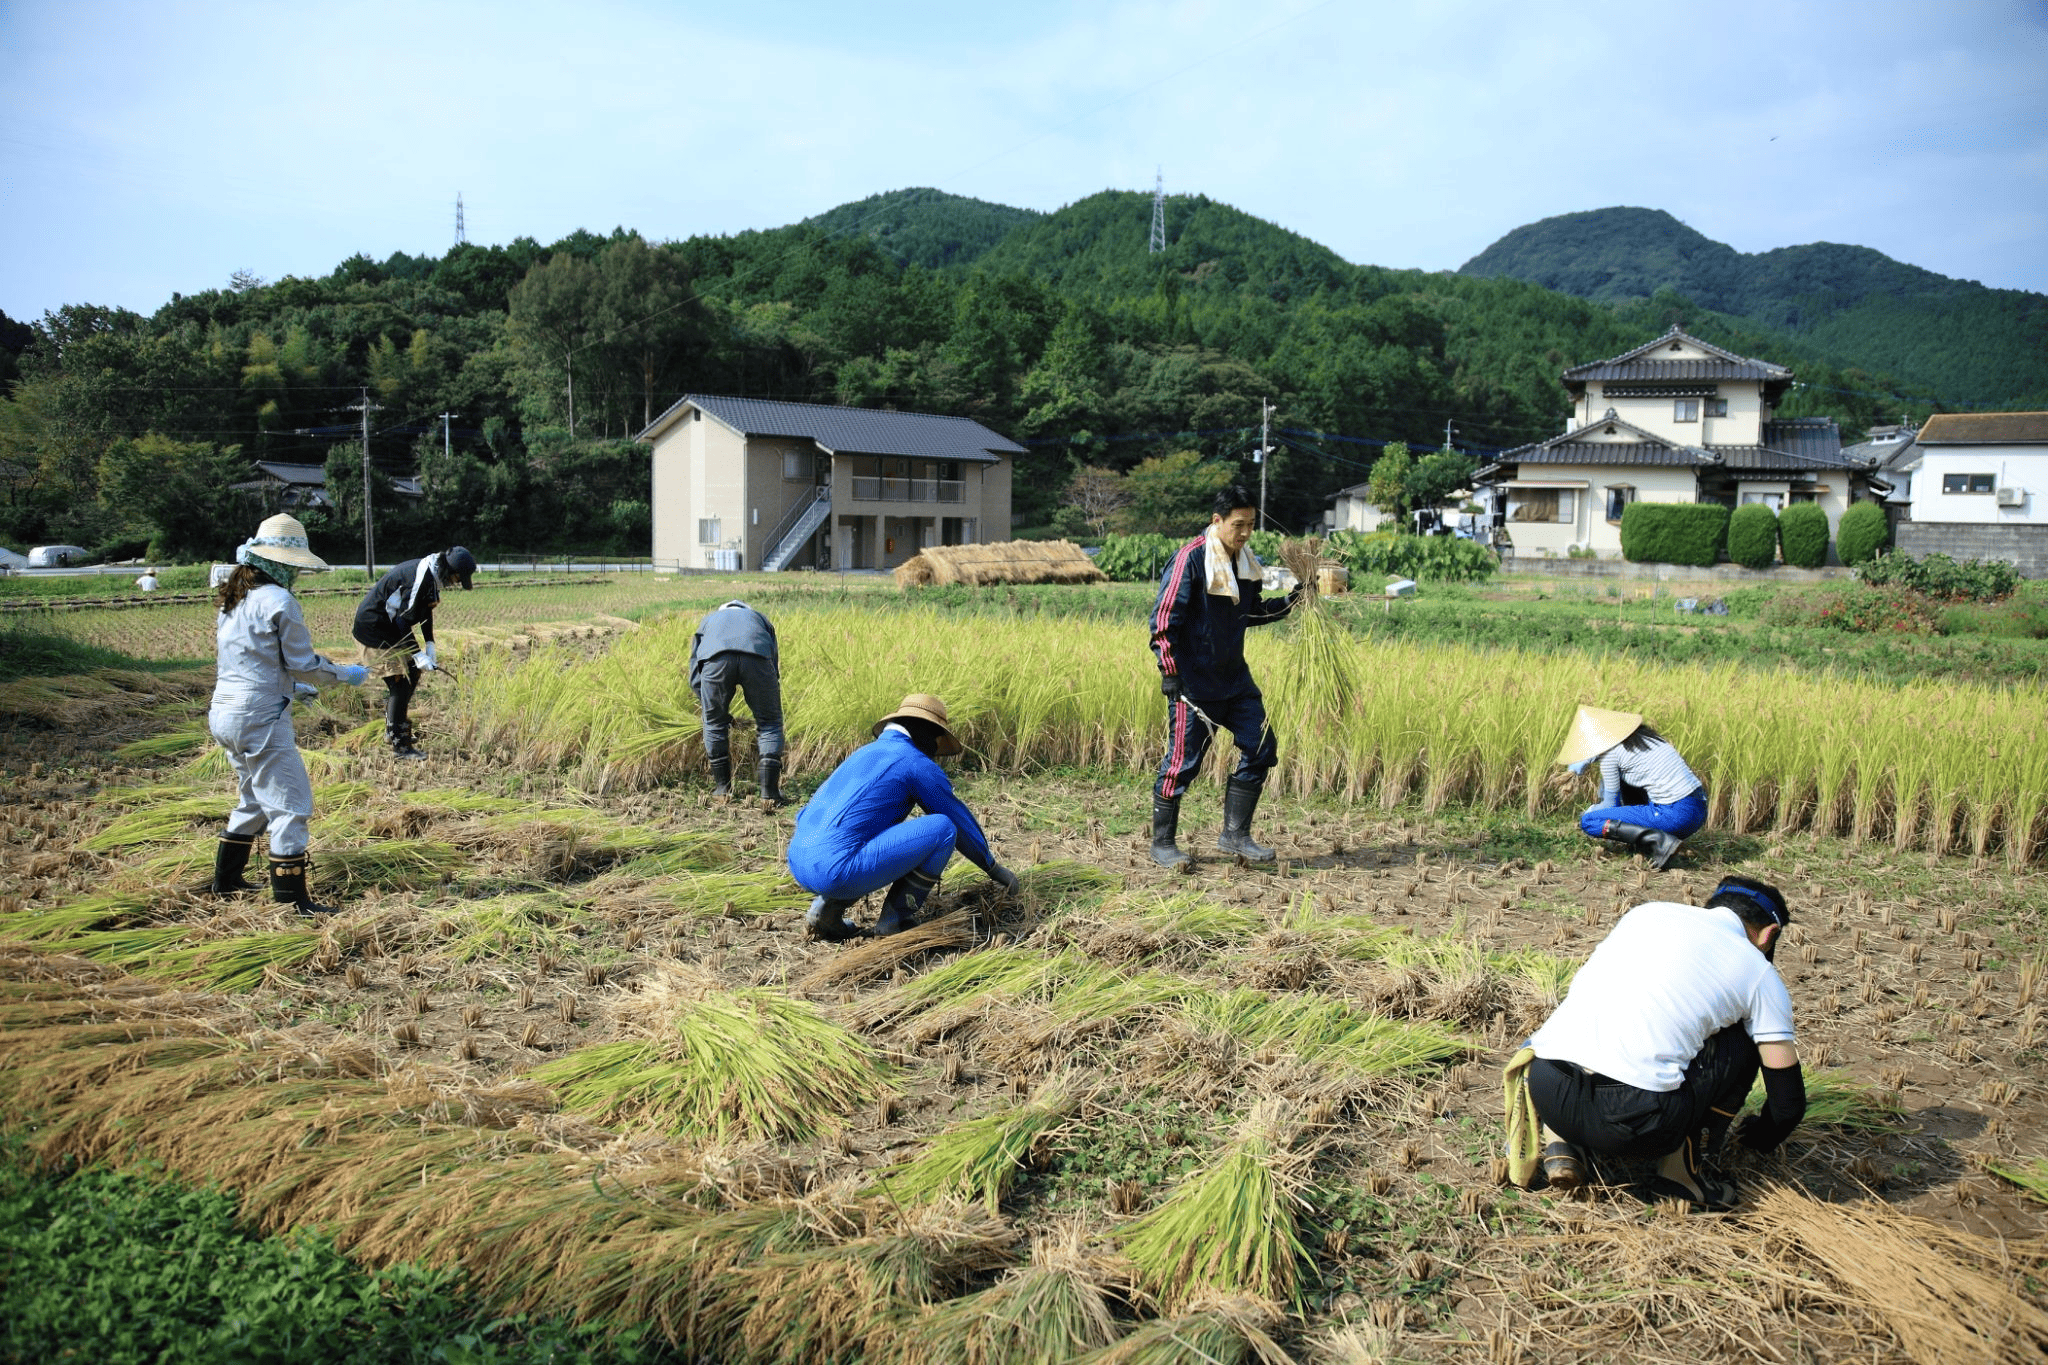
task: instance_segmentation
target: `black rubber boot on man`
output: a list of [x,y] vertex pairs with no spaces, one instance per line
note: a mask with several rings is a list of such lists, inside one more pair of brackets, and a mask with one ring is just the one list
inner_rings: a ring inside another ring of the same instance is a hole
[[293,905],[299,913],[316,915],[337,913],[337,908],[317,903],[311,899],[307,888],[308,859],[304,853],[284,857],[272,856],[269,861],[269,874],[272,896],[275,901]]
[[1176,867],[1190,862],[1190,856],[1178,848],[1176,841],[1180,798],[1164,798],[1155,794],[1152,810],[1152,831],[1150,853],[1154,862],[1167,867]]
[[728,798],[731,794],[731,779],[732,765],[729,755],[712,756],[708,761],[714,785],[712,795],[716,798]]
[[1684,841],[1667,832],[1627,823],[1609,821],[1607,825],[1607,838],[1615,840],[1642,854],[1659,870],[1663,870],[1681,846]]
[[891,885],[873,931],[876,936],[886,937],[914,927],[918,913],[938,881],[914,869]]
[[760,758],[757,765],[757,776],[760,797],[766,806],[779,806],[785,804],[785,799],[781,793],[779,785],[782,762],[779,756]]
[[210,894],[224,896],[256,891],[257,886],[245,880],[242,874],[248,865],[256,835],[223,833],[218,840],[213,877],[208,889]]
[[1274,850],[1256,843],[1250,835],[1249,828],[1262,794],[1262,784],[1247,783],[1233,777],[1226,786],[1223,827],[1218,839],[1218,846],[1223,852],[1243,858],[1250,862],[1270,862],[1276,858]]
[[836,899],[819,895],[814,898],[806,914],[806,927],[813,937],[828,942],[841,942],[865,936],[867,931],[844,920],[844,912],[855,903],[851,900]]

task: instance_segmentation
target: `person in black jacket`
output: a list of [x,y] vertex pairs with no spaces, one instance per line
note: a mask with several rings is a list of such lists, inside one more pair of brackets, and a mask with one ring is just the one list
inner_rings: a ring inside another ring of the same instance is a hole
[[1266,775],[1277,760],[1277,745],[1269,727],[1261,693],[1243,658],[1244,629],[1277,621],[1289,613],[1299,592],[1279,601],[1261,600],[1261,566],[1246,546],[1257,521],[1256,501],[1243,485],[1233,485],[1218,492],[1209,529],[1178,549],[1165,568],[1151,622],[1151,641],[1170,708],[1170,734],[1154,791],[1151,856],[1169,868],[1189,860],[1176,844],[1180,799],[1199,770],[1217,730],[1227,728],[1240,751],[1240,761],[1227,786],[1219,850],[1254,861],[1272,861],[1273,851],[1252,841],[1250,828]]
[[425,759],[416,747],[407,711],[422,672],[438,667],[432,615],[440,600],[443,586],[452,581],[469,591],[478,565],[471,553],[459,545],[444,551],[399,563],[379,579],[359,603],[352,627],[353,637],[366,648],[365,663],[383,676],[387,691],[385,734],[395,756],[402,759]]

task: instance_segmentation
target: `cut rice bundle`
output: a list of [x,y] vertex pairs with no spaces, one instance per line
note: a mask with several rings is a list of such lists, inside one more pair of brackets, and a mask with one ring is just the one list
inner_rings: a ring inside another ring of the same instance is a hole
[[925,1151],[910,1162],[889,1169],[864,1193],[885,1194],[900,1204],[927,1203],[943,1197],[976,1198],[992,1216],[1018,1176],[1084,1098],[1084,1090],[1070,1077],[1059,1078],[1041,1087],[1031,1101],[947,1128],[935,1137]]

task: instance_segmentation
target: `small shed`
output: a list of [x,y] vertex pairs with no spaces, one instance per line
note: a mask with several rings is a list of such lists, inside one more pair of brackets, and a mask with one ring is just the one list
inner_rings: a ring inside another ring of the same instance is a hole
[[1055,583],[1075,584],[1107,582],[1107,577],[1081,548],[1066,540],[1054,541],[1012,541],[998,543],[927,547],[894,570],[898,587],[933,586],[959,583],[974,586],[1005,584]]

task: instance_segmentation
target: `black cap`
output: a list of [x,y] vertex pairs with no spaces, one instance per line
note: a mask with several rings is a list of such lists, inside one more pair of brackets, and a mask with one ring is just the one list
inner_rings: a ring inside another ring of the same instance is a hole
[[458,545],[446,551],[442,558],[443,565],[449,575],[466,591],[472,588],[472,578],[478,568],[477,561],[468,550]]

